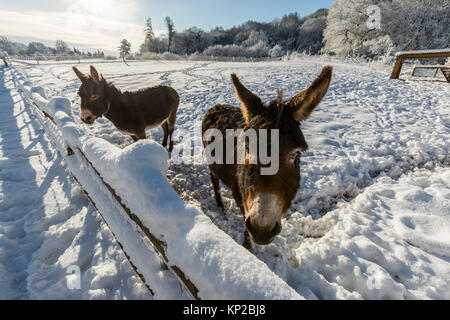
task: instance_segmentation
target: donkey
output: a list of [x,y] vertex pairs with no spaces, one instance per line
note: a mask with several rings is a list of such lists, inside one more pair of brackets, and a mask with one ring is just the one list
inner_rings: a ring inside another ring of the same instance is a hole
[[[282,231],[281,218],[288,209],[300,186],[300,152],[307,150],[308,146],[300,128],[301,122],[307,119],[320,102],[328,90],[332,74],[332,67],[327,65],[309,87],[288,100],[283,100],[280,92],[277,98],[265,106],[259,97],[247,89],[240,81],[235,73],[230,76],[237,96],[241,103],[242,109],[227,105],[216,105],[205,114],[202,124],[203,143],[205,148],[213,142],[205,138],[205,132],[209,129],[219,130],[225,138],[227,129],[242,129],[244,132],[249,129],[279,129],[279,141],[271,141],[271,143],[279,143],[279,169],[275,175],[262,175],[260,170],[263,166],[258,159],[256,164],[250,164],[248,150],[245,150],[245,164],[225,164],[226,153],[224,149],[223,161],[209,164],[211,178],[216,201],[220,209],[224,208],[220,193],[219,180],[231,190],[233,197],[244,216],[245,225],[244,246],[248,249],[251,245],[251,240],[257,244],[268,245]],[[235,139],[234,146],[234,154],[236,155],[237,148]],[[258,146],[260,138],[258,134]]]
[[97,71],[93,66],[90,66],[91,75],[88,76],[79,71],[76,67],[72,67],[75,73],[81,81],[81,85],[78,91],[78,93],[81,98],[81,120],[87,124],[92,124],[98,118],[104,116],[108,119],[121,131],[131,136],[134,141],[146,138],[145,129],[162,126],[164,133],[162,144],[166,148],[169,137],[170,141],[169,152],[171,152],[173,148],[172,136],[176,120],[176,114],[180,100],[178,94],[173,88],[165,86],[159,86],[145,89],[133,92],[122,92],[111,83],[107,82]]

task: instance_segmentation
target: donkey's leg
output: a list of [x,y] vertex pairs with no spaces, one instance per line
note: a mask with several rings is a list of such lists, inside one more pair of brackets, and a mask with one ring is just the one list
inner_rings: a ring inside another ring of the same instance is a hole
[[[245,222],[245,213],[242,202],[242,197],[237,186],[235,186],[232,190],[232,194],[243,216]],[[252,244],[250,236],[248,230],[247,230],[244,225],[244,240],[243,245],[246,249],[250,250],[252,248]]]
[[175,111],[170,114],[167,122],[168,126],[168,129],[170,140],[169,152],[171,152],[173,149],[173,141],[172,136],[174,131],[176,120],[176,111]]
[[210,173],[213,186],[214,193],[217,204],[219,208],[224,209],[224,205],[220,194],[220,190],[219,179],[212,173]]
[[136,136],[132,135],[131,136],[131,137],[134,141],[135,142],[139,140]]
[[164,132],[164,136],[162,144],[162,145],[165,149],[167,145],[167,142],[169,134],[169,130],[168,125],[166,120],[162,125],[163,130]]
[[250,250],[252,248],[252,244],[249,233],[247,229],[245,229],[244,234],[244,240],[243,245],[246,249]]

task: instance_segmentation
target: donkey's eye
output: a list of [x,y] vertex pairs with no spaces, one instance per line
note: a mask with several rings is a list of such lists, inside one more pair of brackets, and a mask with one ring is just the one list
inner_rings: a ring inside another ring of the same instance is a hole
[[298,167],[300,164],[300,157],[301,153],[300,151],[296,151],[296,152],[291,153],[289,157],[289,162],[290,162],[296,167]]
[[90,99],[91,99],[92,102],[99,100],[100,96],[99,98],[99,95],[92,95]]

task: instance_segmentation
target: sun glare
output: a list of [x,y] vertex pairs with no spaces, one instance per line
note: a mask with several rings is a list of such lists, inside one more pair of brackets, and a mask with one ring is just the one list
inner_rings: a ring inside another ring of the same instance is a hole
[[86,12],[92,15],[101,15],[107,10],[111,8],[112,4],[112,0],[94,0],[96,1],[90,0],[80,0],[78,3],[84,12]]

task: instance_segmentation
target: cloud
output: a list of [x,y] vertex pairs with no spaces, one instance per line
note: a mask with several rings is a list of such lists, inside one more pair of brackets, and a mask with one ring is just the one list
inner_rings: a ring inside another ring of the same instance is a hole
[[[143,29],[143,25],[138,25],[129,21],[133,21],[135,7],[130,4],[121,6],[113,6],[113,1],[103,0],[101,5],[96,1],[79,0],[81,1],[75,1],[68,5],[65,12],[35,11],[20,12],[14,11],[0,11],[0,34],[10,36],[34,38],[50,41],[61,39],[69,43],[79,44],[84,47],[99,48],[116,51],[121,39],[126,37],[132,44],[132,50],[137,51],[144,38]],[[97,4],[94,6],[88,6],[89,2]]]

